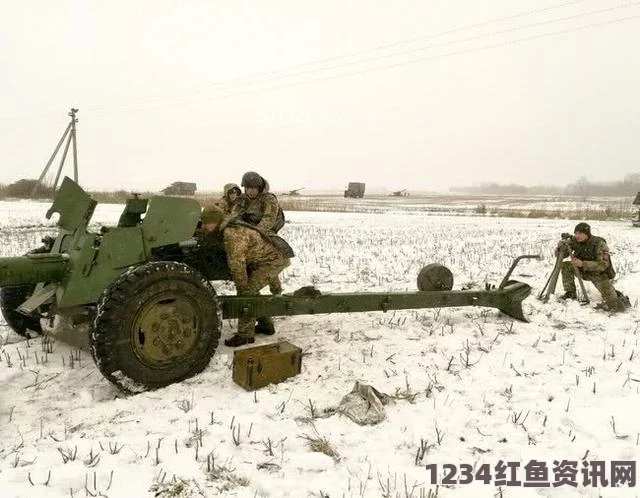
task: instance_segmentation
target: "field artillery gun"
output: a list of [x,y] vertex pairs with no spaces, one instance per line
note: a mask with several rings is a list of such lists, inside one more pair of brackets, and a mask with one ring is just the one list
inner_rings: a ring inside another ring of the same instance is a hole
[[281,195],[288,196],[297,196],[301,195],[298,193],[306,188],[305,187],[301,187],[303,188],[293,189]]
[[25,334],[28,328],[38,331],[40,319],[63,315],[88,319],[90,323],[90,348],[96,365],[107,379],[126,392],[135,392],[165,386],[192,376],[205,368],[218,345],[222,320],[244,316],[283,316],[307,314],[469,306],[493,307],[518,320],[525,320],[521,303],[532,291],[528,284],[509,279],[519,259],[535,256],[522,256],[516,259],[499,286],[478,290],[453,291],[453,275],[446,267],[436,264],[427,265],[419,272],[417,292],[344,293],[328,294],[296,292],[292,295],[247,297],[217,296],[210,281],[230,279],[224,249],[200,244],[194,236],[201,213],[199,202],[188,198],[157,196],[148,200],[135,197],[128,200],[117,226],[101,228],[98,233],[87,230],[97,203],[73,181],[65,178],[46,216],[59,215],[57,238],[44,238],[45,246],[24,256],[0,258],[0,303],[7,323],[18,333]]
[[406,188],[401,190],[392,192],[391,195],[391,196],[398,197],[402,197],[409,196],[409,194]]

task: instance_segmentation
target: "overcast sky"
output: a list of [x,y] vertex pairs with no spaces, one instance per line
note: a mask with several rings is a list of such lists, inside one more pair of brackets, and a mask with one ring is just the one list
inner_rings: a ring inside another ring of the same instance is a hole
[[341,190],[348,181],[364,181],[372,188],[439,190],[486,181],[529,184],[565,184],[585,175],[593,181],[615,180],[639,171],[640,113],[640,2],[604,0],[426,0],[385,2],[368,0],[305,2],[297,0],[247,1],[184,0],[39,1],[4,2],[0,19],[0,184],[39,175],[68,122],[68,108],[79,107],[78,140],[80,183],[89,188],[159,189],[176,180],[197,182],[199,190],[218,190],[226,182],[239,181],[243,171],[256,170],[269,180],[275,192],[292,188]]

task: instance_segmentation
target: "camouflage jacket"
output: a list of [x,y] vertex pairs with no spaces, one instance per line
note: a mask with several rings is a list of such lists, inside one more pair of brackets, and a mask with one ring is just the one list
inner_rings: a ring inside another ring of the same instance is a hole
[[223,196],[220,200],[216,202],[217,206],[218,206],[222,209],[225,214],[230,214],[232,211],[235,204],[230,201],[226,196]]
[[248,281],[247,267],[270,266],[277,262],[288,259],[268,240],[257,230],[253,227],[235,224],[229,224],[224,230],[223,235],[224,245],[227,256],[227,262],[234,282],[239,293],[246,288]]
[[230,192],[235,189],[241,194],[241,191],[237,184],[231,183],[225,185],[223,191],[223,195],[220,200],[216,203],[223,211],[226,215],[230,214],[233,210],[234,206],[238,201],[238,199],[234,202],[231,201],[229,197]]
[[590,236],[586,241],[581,243],[576,240],[574,236],[565,240],[567,247],[563,251],[565,256],[572,256],[583,261],[582,271],[600,273],[606,273],[608,278],[614,278],[615,274],[611,262],[609,250],[605,239],[595,236]]
[[265,180],[265,187],[255,198],[251,199],[245,194],[240,195],[232,209],[231,214],[234,217],[238,217],[243,221],[256,226],[263,230],[270,230],[274,232],[278,232],[284,224],[284,215],[280,207],[276,196],[269,192],[269,184]]

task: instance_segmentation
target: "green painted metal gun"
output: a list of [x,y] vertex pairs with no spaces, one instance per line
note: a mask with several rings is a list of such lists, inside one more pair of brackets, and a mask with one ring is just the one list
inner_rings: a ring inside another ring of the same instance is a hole
[[231,279],[222,246],[201,244],[194,238],[201,213],[199,202],[189,198],[157,196],[148,200],[135,197],[128,201],[116,227],[104,227],[96,233],[87,229],[97,203],[71,179],[65,178],[46,216],[59,215],[57,238],[43,238],[44,246],[24,256],[0,258],[0,305],[7,323],[19,334],[27,335],[27,330],[40,331],[40,319],[61,315],[90,320],[90,351],[103,376],[124,390],[131,392],[160,387],[185,379],[203,370],[218,346],[222,319],[243,316],[281,316],[307,314],[467,306],[484,306],[496,308],[517,320],[525,320],[521,304],[531,291],[530,285],[508,279],[519,259],[539,256],[522,256],[516,259],[500,285],[482,290],[453,291],[453,276],[446,267],[435,263],[424,267],[417,278],[418,291],[401,293],[354,293],[330,294],[297,292],[292,295],[247,297],[217,296],[210,281]]

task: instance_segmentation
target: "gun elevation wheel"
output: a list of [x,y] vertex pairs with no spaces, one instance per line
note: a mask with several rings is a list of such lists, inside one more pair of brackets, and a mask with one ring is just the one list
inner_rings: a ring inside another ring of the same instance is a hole
[[4,287],[0,289],[0,310],[8,326],[16,333],[24,337],[28,335],[28,329],[38,334],[42,332],[39,316],[24,315],[16,309],[31,296],[35,288],[35,285],[28,285],[9,287]]
[[151,262],[125,272],[106,289],[98,303],[91,336],[91,349],[96,364],[105,377],[124,391],[137,392],[165,386],[177,382],[201,372],[208,364],[217,347],[220,335],[221,313],[213,287],[188,265],[170,262]]
[[422,268],[417,278],[417,286],[420,291],[450,291],[453,287],[453,274],[449,269],[442,265],[437,263],[433,263]]

